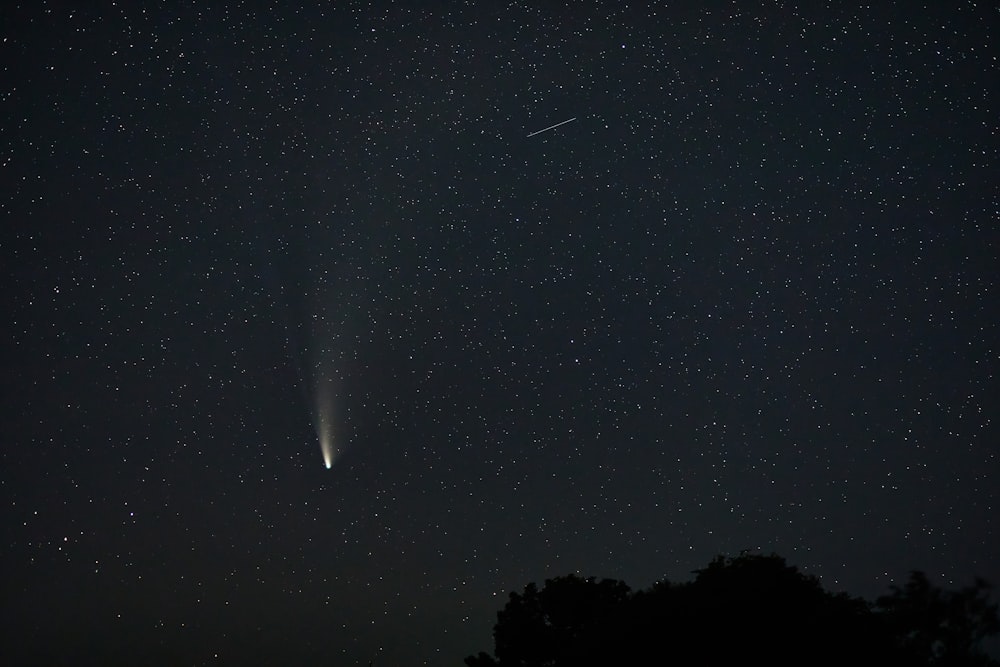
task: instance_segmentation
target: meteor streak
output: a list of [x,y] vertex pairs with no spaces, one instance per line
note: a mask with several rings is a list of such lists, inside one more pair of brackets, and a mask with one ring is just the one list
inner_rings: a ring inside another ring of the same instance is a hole
[[558,127],[565,124],[576,120],[576,117],[574,117],[538,131],[532,133],[527,135],[529,138],[536,135]]

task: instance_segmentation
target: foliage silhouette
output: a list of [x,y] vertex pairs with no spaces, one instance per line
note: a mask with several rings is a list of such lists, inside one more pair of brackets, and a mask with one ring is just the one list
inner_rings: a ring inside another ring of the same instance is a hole
[[529,583],[521,594],[512,592],[494,627],[495,657],[483,652],[464,660],[469,667],[549,667],[627,664],[711,665],[761,660],[770,665],[890,664],[895,665],[999,665],[977,650],[981,640],[1000,631],[996,606],[989,603],[989,588],[982,580],[958,592],[943,592],[931,586],[923,574],[914,572],[907,586],[879,599],[877,603],[824,590],[816,578],[802,574],[779,557],[744,554],[736,558],[717,557],[688,584],[658,583],[634,594],[624,582],[571,575],[548,580],[541,589]]

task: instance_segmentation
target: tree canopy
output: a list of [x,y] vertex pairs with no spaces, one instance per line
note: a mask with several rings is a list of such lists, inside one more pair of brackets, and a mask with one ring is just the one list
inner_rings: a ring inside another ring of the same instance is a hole
[[957,666],[961,665],[1000,666],[980,650],[982,639],[1000,632],[996,605],[990,601],[990,587],[982,579],[959,591],[943,591],[932,586],[923,573],[915,571],[907,584],[874,601],[826,591],[815,577],[805,575],[779,557],[745,554],[735,558],[717,557],[687,583],[659,582],[648,589],[634,592],[622,581],[570,575],[547,580],[541,588],[531,582],[522,593],[512,592],[494,627],[494,656],[483,652],[464,660],[469,667],[549,667],[654,663],[684,665],[722,664],[761,660],[770,665],[816,665],[871,664]]

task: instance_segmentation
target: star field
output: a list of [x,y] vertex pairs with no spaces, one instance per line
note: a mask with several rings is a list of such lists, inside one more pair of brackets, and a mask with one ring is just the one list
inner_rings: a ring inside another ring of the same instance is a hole
[[[463,656],[490,648],[490,630],[509,590],[569,572],[623,579],[637,589],[663,578],[682,581],[718,553],[777,552],[833,589],[874,597],[918,568],[947,588],[981,576],[1000,584],[998,386],[1000,202],[997,11],[987,3],[744,7],[741,2],[674,8],[583,3],[571,9],[508,3],[332,3],[300,8],[254,3],[77,6],[33,1],[0,9],[3,120],[0,261],[7,315],[0,478],[3,508],[3,664],[461,664]],[[327,471],[314,428],[319,392],[330,409],[339,450]]]

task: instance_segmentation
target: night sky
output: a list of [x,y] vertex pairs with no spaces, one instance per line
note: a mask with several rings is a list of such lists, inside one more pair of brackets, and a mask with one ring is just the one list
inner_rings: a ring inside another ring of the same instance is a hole
[[306,10],[258,3],[73,3],[31,1],[1,9],[0,271],[6,320],[2,365],[0,663],[16,665],[460,665],[464,655],[492,648],[491,629],[509,591],[565,573],[617,578],[642,589],[663,578],[683,582],[718,553],[777,552],[833,590],[874,598],[918,568],[943,587],[965,585],[977,574],[1000,584],[1000,58],[1000,15],[991,2],[766,5],[679,3],[679,8],[479,2],[321,3]]

